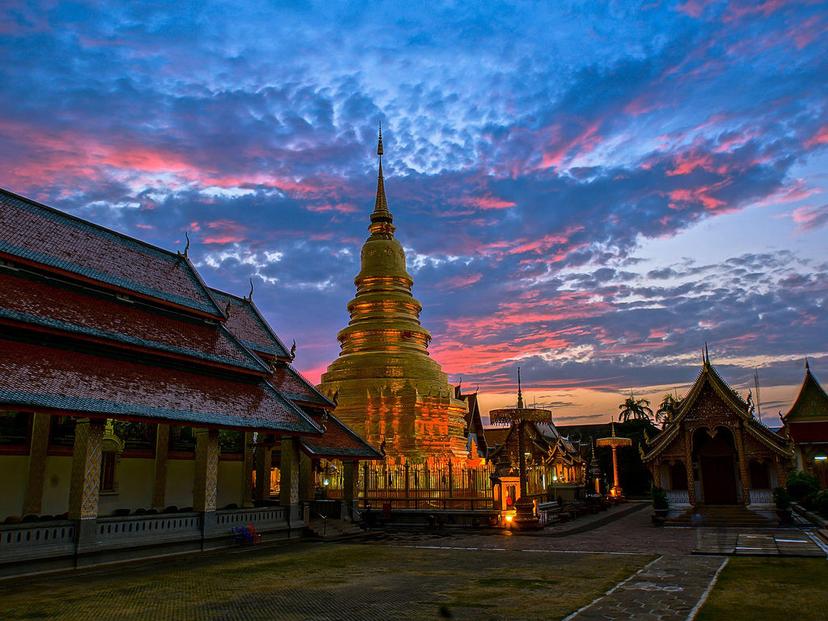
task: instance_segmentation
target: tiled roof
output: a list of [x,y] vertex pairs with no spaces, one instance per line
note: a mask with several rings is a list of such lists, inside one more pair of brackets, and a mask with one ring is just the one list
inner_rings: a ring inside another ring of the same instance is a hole
[[252,301],[215,289],[210,290],[222,310],[226,309],[229,303],[229,316],[225,324],[232,334],[251,350],[267,356],[290,358],[289,353],[282,342],[261,315]]
[[806,366],[806,373],[797,398],[790,410],[785,416],[785,421],[789,423],[803,421],[828,421],[828,396],[809,369]]
[[313,457],[336,458],[350,458],[368,460],[382,459],[383,456],[349,429],[340,421],[330,414],[323,416],[321,412],[306,411],[318,426],[322,427],[326,430],[322,436],[306,437],[301,438],[302,444],[307,452]]
[[145,418],[182,424],[197,424],[304,434],[318,434],[319,430],[307,416],[264,381],[249,381],[206,375],[171,367],[153,366],[134,361],[77,351],[63,350],[55,346],[14,341],[0,336],[0,404],[36,409],[50,409],[81,414],[95,414],[113,417]]
[[156,247],[0,189],[0,256],[5,255],[89,280],[217,317],[222,314],[205,286],[186,257]]
[[192,357],[211,363],[222,364],[265,373],[267,369],[256,356],[240,345],[221,325],[153,309],[143,304],[125,302],[108,295],[96,295],[88,290],[37,277],[30,278],[22,274],[0,269],[0,319],[29,324],[86,338],[103,339],[125,346],[154,349],[161,353]]
[[324,408],[333,408],[334,404],[327,399],[322,395],[306,380],[296,371],[291,367],[287,365],[277,364],[274,369],[271,381],[276,389],[285,396],[295,402],[313,405]]

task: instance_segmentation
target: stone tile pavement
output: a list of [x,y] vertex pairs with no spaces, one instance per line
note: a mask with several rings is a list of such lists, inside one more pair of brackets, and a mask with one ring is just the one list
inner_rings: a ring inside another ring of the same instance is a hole
[[700,607],[726,563],[726,558],[707,556],[661,556],[587,606],[566,617],[564,621],[602,621],[618,619],[634,619],[638,621],[674,621],[690,619]]

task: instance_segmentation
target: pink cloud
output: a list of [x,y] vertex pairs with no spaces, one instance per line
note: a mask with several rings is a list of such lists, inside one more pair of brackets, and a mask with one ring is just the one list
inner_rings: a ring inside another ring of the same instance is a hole
[[449,200],[449,204],[454,204],[472,207],[485,210],[498,209],[506,209],[516,206],[515,202],[510,201],[487,195],[478,197],[467,197]]
[[799,229],[805,231],[816,229],[828,223],[828,204],[820,206],[804,206],[794,209],[792,213],[792,219],[797,224]]

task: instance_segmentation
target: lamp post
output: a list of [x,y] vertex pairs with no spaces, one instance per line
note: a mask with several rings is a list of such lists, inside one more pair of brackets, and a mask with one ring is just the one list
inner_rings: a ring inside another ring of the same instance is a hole
[[558,479],[557,472],[555,471],[552,476],[553,488],[553,499],[551,500],[557,501],[556,486]]

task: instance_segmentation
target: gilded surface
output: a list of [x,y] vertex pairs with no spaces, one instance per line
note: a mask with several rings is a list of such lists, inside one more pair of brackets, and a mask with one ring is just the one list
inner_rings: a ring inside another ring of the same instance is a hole
[[194,480],[193,505],[194,511],[206,512],[215,511],[216,507],[218,462],[219,454],[218,431],[214,429],[197,429],[196,434],[195,467]]
[[99,497],[103,428],[103,421],[82,419],[77,421],[75,429],[75,436],[72,463],[72,474],[70,487],[69,514],[70,519],[88,519],[97,517]]
[[427,354],[431,335],[420,323],[419,316],[422,306],[412,295],[413,280],[406,268],[405,252],[394,234],[393,217],[388,209],[380,163],[376,204],[371,216],[370,235],[361,251],[361,269],[355,280],[357,294],[349,303],[350,322],[338,335],[342,352],[322,376],[320,391],[337,403],[336,415],[375,448],[383,447],[391,462],[401,457],[418,462],[430,459],[463,458],[467,455],[464,417],[467,412],[466,402],[455,398],[454,391],[440,365]]

